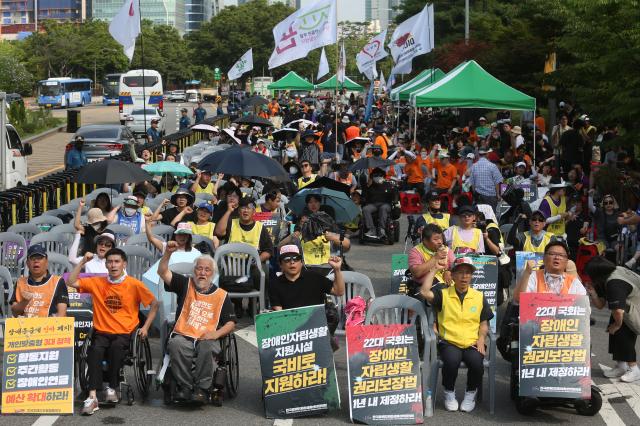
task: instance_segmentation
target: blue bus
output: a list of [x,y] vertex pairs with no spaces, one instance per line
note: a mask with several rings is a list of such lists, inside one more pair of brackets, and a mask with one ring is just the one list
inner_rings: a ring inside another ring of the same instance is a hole
[[113,74],[107,74],[104,76],[102,84],[103,88],[103,105],[118,105],[119,100],[120,73],[115,73]]
[[91,79],[83,78],[57,77],[39,81],[38,86],[38,105],[46,107],[66,107],[83,106],[91,103]]

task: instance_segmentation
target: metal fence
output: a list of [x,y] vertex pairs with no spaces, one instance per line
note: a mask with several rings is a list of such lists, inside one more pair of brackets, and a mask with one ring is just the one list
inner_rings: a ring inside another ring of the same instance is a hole
[[[51,174],[25,186],[21,186],[0,192],[0,231],[5,231],[14,224],[29,222],[32,218],[40,215],[49,210],[57,209],[78,197],[83,197],[98,187],[97,185],[77,183],[76,178],[78,169],[61,171]],[[195,144],[204,137],[203,132],[198,131],[184,130],[161,138],[166,142],[177,141],[180,153],[187,147]],[[157,143],[153,144],[147,143],[136,147],[138,154],[144,149],[150,149],[154,163],[168,148],[167,144]],[[228,114],[205,119],[204,123],[221,127],[227,127],[229,120]],[[123,160],[130,160],[129,150],[125,150],[122,154],[112,157]]]

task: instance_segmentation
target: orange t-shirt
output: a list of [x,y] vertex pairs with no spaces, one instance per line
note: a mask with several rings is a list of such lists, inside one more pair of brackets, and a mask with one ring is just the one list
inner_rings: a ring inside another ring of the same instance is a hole
[[357,137],[360,137],[360,130],[357,126],[353,125],[348,127],[347,127],[344,132],[345,132],[346,140],[347,141],[351,140]]
[[439,162],[435,167],[437,172],[436,189],[449,189],[454,181],[457,177],[457,170],[455,166],[450,163],[445,166],[441,165],[443,164]]
[[139,324],[139,305],[150,306],[155,299],[154,295],[149,291],[143,283],[128,275],[120,284],[112,284],[108,282],[106,277],[90,277],[78,279],[80,292],[92,294],[93,304],[93,318],[94,328],[101,333],[110,334],[131,334]]
[[417,159],[411,162],[407,162],[404,167],[404,171],[407,176],[407,183],[422,183],[424,180],[424,173],[422,169],[422,162]]
[[544,117],[540,116],[537,116],[535,119],[535,126],[537,131],[538,129],[542,131],[542,133],[546,133],[546,123]]
[[387,157],[387,150],[388,152],[386,139],[382,136],[377,136],[374,142],[375,145],[379,145],[382,149],[382,153],[381,157],[384,159],[388,158]]
[[455,165],[457,172],[458,178],[461,182],[462,177],[466,171],[467,167],[467,162],[458,160],[455,164]]

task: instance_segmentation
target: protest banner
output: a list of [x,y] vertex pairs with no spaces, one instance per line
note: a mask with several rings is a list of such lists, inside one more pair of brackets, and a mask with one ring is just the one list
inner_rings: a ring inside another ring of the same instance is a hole
[[274,216],[272,212],[258,212],[253,215],[254,220],[262,223],[269,233],[271,237],[273,242],[277,245],[282,225],[282,221],[278,219],[274,219],[273,216]]
[[485,299],[491,307],[494,316],[490,321],[490,326],[493,333],[496,333],[497,314],[496,316],[497,306],[498,276],[498,261],[496,256],[488,255],[470,255],[468,254],[464,257],[470,257],[476,269],[473,275],[471,287],[483,293]]
[[[523,200],[527,203],[531,203],[535,202],[538,198],[538,190],[537,185],[528,183],[522,183],[524,184],[510,185],[514,188],[518,188],[524,190],[524,195]],[[509,185],[505,183],[500,183],[500,192],[502,195]]]
[[407,284],[408,282],[408,277],[405,275],[408,268],[408,255],[404,254],[392,254],[392,259],[391,263],[392,267],[391,280],[391,285],[390,294],[402,294],[406,295],[408,292]]
[[292,418],[326,413],[329,409],[337,409],[340,405],[335,369],[324,305],[306,307],[277,311],[256,315],[256,332],[263,383],[263,395],[266,418]]
[[536,266],[535,270],[542,268],[544,255],[543,253],[539,253],[520,251],[516,251],[516,284],[521,276],[525,268],[526,262],[529,260],[533,260],[536,262]]
[[522,293],[520,297],[520,316],[519,335],[520,361],[519,396],[575,398],[589,398],[591,394],[589,303],[587,296],[577,295],[559,295],[543,293]]
[[419,357],[415,325],[405,324],[394,324],[390,325],[365,325],[347,326],[346,331],[350,404],[350,415],[352,422],[371,424],[414,424],[423,423],[422,387]]
[[74,332],[74,320],[70,317],[54,317],[48,318],[35,317],[31,318],[7,318],[5,326],[2,387],[2,414],[73,414]]

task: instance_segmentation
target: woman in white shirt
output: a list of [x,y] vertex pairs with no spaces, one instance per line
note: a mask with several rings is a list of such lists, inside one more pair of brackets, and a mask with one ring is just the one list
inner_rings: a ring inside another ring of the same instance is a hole
[[[115,247],[115,235],[110,230],[106,230],[101,234],[97,235],[94,240],[96,245],[96,252],[94,257],[90,261],[85,264],[84,273],[107,273],[105,262],[105,255],[111,248]],[[74,240],[70,248],[68,259],[74,265],[78,265],[83,260],[82,256],[78,257],[78,251],[82,232],[76,232]]]

